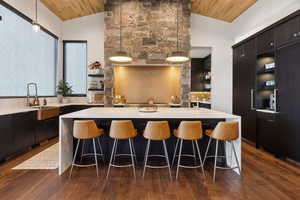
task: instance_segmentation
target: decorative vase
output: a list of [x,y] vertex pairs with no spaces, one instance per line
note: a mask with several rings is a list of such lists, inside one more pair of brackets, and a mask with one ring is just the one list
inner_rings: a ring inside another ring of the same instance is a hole
[[63,101],[64,97],[61,95],[57,95],[57,98],[59,103],[63,103]]

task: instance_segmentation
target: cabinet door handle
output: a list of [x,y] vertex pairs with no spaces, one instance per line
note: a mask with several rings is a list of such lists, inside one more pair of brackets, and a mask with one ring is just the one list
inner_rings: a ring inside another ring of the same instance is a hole
[[274,43],[272,42],[271,41],[270,46],[274,46]]
[[274,89],[274,111],[277,112],[277,101],[278,89]]
[[294,35],[292,36],[297,37],[298,35],[298,33],[294,33]]

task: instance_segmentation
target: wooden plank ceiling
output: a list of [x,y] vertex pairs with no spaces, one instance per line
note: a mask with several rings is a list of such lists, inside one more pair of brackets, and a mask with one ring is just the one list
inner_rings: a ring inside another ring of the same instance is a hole
[[76,18],[93,14],[104,11],[104,0],[41,0],[42,3],[50,10],[62,20],[67,20]]
[[221,20],[228,22],[232,22],[256,2],[258,0],[192,0],[192,12],[194,13]]
[[[256,2],[258,0],[191,0],[192,4],[192,12],[198,14],[210,17],[228,22],[231,22],[239,16]],[[45,5],[62,20],[67,20],[75,18],[93,14],[104,11],[104,0],[40,0]]]

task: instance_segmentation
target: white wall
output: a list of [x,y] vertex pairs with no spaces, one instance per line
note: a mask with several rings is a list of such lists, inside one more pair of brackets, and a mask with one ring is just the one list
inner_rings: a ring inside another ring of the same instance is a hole
[[233,34],[231,28],[231,24],[203,16],[192,14],[191,33],[191,43],[192,47],[212,47],[212,109],[232,113],[232,51],[231,47],[233,44]]
[[292,13],[299,9],[300,9],[300,0],[259,0],[251,7],[239,17],[232,23],[232,30],[234,31],[235,43],[237,43],[272,24]]
[[[55,15],[46,7],[41,3],[38,0],[38,22],[44,27],[59,37],[61,36],[61,29],[62,21]],[[24,14],[28,17],[32,19],[35,19],[35,0],[4,0],[4,1],[18,10]]]
[[62,36],[63,40],[87,40],[88,42],[88,62],[89,64],[96,61],[100,61],[103,65],[104,63],[104,28],[105,30],[104,23],[104,13],[99,13],[92,15],[83,17],[70,20],[63,22],[62,31]]

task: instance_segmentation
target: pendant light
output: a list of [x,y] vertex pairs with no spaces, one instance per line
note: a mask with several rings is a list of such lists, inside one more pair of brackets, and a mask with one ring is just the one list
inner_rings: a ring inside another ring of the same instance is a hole
[[32,25],[33,30],[36,32],[38,32],[40,30],[40,26],[37,21],[38,16],[37,12],[38,8],[37,0],[35,2],[35,20],[33,20]]
[[181,0],[177,0],[178,5],[177,6],[176,16],[177,30],[177,51],[172,52],[171,55],[169,55],[166,59],[167,62],[174,63],[184,63],[189,61],[189,59],[185,54],[183,51],[179,51],[179,14],[178,10],[180,5],[179,6],[179,1]]
[[119,32],[120,38],[120,42],[119,51],[117,51],[115,55],[110,57],[109,60],[114,63],[127,63],[132,62],[132,58],[128,55],[126,51],[122,51],[122,5],[121,0],[119,2],[119,7],[120,23],[120,29],[119,27],[120,33]]

